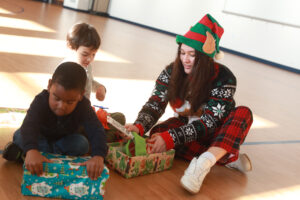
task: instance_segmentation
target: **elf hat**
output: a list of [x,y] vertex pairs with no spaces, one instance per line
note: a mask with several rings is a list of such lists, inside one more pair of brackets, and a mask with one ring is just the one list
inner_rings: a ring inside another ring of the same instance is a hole
[[210,14],[206,14],[199,22],[192,27],[191,28],[184,36],[178,35],[177,34],[176,41],[178,44],[183,43],[213,58],[215,56],[216,59],[220,59],[223,57],[223,53],[219,49],[219,43],[224,30],[221,26]]

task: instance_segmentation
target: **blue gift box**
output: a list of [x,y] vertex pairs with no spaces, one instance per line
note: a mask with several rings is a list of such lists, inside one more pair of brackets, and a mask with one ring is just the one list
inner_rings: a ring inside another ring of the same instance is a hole
[[84,162],[91,158],[88,156],[84,157],[80,157],[66,156],[54,154],[46,153],[41,154],[54,162],[50,163],[43,163],[43,168],[44,172],[41,176],[33,175],[23,166],[24,171],[22,184],[21,191],[23,195],[47,197],[69,199],[85,199],[94,200],[103,199],[105,190],[105,184],[109,176],[109,171],[105,165],[101,176],[96,180],[92,180],[87,176],[86,166],[80,166],[75,164],[78,163]]

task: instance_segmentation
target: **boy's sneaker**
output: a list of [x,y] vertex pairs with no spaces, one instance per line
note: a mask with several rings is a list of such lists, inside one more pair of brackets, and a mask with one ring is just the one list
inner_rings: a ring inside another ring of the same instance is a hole
[[193,158],[193,159],[190,163],[188,168],[185,170],[184,174],[181,179],[181,184],[184,188],[190,192],[195,194],[199,192],[200,188],[205,177],[208,173],[210,171],[211,161],[206,158],[204,158],[200,156],[197,160],[197,158]]
[[252,166],[251,162],[249,158],[246,154],[239,154],[239,156],[237,160],[226,165],[226,167],[233,168],[240,171],[244,173],[247,172],[251,171],[252,170]]
[[13,161],[22,162],[24,161],[23,154],[23,150],[17,145],[12,142],[9,142],[5,147],[3,151],[3,156],[2,154],[3,158],[4,158],[9,161]]

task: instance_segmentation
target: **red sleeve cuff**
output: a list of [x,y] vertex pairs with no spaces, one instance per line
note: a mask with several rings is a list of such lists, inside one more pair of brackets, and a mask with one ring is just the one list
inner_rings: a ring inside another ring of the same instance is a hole
[[140,124],[135,124],[135,125],[139,130],[139,135],[143,136],[144,134],[144,129],[142,125]]
[[162,137],[166,144],[166,150],[169,150],[174,148],[174,143],[173,139],[169,133],[170,132],[167,131],[160,133],[161,138]]

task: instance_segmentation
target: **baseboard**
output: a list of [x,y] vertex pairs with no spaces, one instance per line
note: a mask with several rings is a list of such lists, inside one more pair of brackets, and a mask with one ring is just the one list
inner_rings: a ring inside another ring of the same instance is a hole
[[260,58],[243,53],[237,51],[222,47],[220,47],[221,50],[225,52],[226,52],[243,57],[259,62],[272,66],[278,68],[292,72],[299,74],[300,74],[300,70],[295,68],[290,67],[285,65],[280,64],[270,61]]

